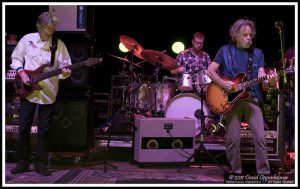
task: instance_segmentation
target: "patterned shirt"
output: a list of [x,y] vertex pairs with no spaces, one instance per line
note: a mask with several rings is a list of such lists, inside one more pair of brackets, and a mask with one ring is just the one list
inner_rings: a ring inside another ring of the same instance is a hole
[[210,56],[205,52],[203,51],[198,55],[193,54],[192,49],[193,48],[190,48],[180,52],[176,58],[176,62],[177,62],[179,67],[184,67],[186,68],[186,72],[190,73],[195,72],[202,70],[207,70],[208,66],[211,62]]
[[[51,60],[51,54],[50,45],[52,42],[52,38],[48,41],[43,42],[40,38],[39,33],[30,33],[21,38],[19,42],[13,52],[11,57],[12,61],[10,67],[15,70],[20,67],[24,67],[25,70],[35,70],[41,66],[45,64],[50,64]],[[42,87],[42,90],[34,90],[26,99],[34,103],[41,104],[51,104],[55,102],[58,91],[59,79],[65,79],[61,73],[60,75],[49,78],[38,82],[38,85]],[[58,39],[57,45],[57,49],[55,54],[54,63],[52,67],[47,67],[42,71],[45,72],[65,67],[72,64],[70,56],[65,45],[62,41]]]

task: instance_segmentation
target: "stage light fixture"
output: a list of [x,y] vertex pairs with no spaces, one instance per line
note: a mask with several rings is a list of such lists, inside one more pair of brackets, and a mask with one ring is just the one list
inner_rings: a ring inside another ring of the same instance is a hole
[[181,42],[175,42],[174,44],[173,42],[172,48],[173,52],[175,52],[177,54],[182,51],[185,49],[183,48],[185,48],[183,43]]
[[128,52],[129,50],[121,43],[119,43],[119,47],[120,51],[124,52]]

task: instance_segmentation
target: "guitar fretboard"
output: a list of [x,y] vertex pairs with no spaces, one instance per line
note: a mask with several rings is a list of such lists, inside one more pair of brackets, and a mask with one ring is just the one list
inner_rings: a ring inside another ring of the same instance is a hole
[[[61,69],[53,70],[48,72],[42,73],[43,74],[33,76],[31,81],[32,83],[36,83],[42,80],[53,77],[62,73],[62,70],[63,68],[59,68]],[[68,69],[73,70],[83,67],[84,65],[85,67],[85,65],[87,61],[82,61],[84,62],[81,62],[74,64],[71,65],[64,68],[70,68]]]
[[[248,81],[242,82],[238,84],[238,89],[241,90],[256,84],[268,79],[268,75],[261,77]],[[290,69],[286,69],[286,72],[287,74],[294,73],[294,68],[288,68]],[[279,75],[284,73],[283,70],[279,70],[281,71],[275,72]]]
[[263,82],[263,81],[268,79],[268,77],[266,76],[262,76],[264,77],[259,77],[259,78],[248,81],[241,83],[241,85],[245,88],[249,87],[258,83]]

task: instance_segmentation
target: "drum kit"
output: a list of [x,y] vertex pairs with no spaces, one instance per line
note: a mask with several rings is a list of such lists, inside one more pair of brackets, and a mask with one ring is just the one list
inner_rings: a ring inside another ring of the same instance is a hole
[[[163,51],[161,52],[153,50],[146,50],[135,40],[125,35],[120,35],[120,42],[129,50],[131,55],[130,60],[109,54],[110,56],[129,64],[130,76],[129,84],[123,86],[126,91],[123,95],[122,109],[128,110],[130,112],[140,113],[151,112],[153,117],[179,118],[186,117],[195,119],[195,136],[200,133],[201,124],[200,120],[195,117],[195,111],[201,108],[205,116],[205,124],[209,123],[210,115],[210,111],[205,102],[204,96],[200,94],[200,90],[204,94],[208,85],[211,81],[207,75],[205,70],[197,70],[193,73],[183,73],[180,78],[172,76],[164,76],[162,82],[158,82],[158,76],[161,69],[166,70],[176,69],[178,66],[177,62]],[[146,62],[156,67],[152,75],[148,76],[142,82],[139,78],[135,77],[136,75],[133,71],[134,67],[142,68],[141,63],[143,63]],[[133,55],[143,60],[139,63],[133,63]],[[155,83],[151,82],[155,78]]]

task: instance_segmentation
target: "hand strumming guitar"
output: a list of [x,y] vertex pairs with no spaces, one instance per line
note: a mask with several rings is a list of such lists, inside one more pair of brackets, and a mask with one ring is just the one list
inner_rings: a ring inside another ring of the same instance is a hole
[[222,80],[222,87],[228,91],[231,91],[232,90],[235,83],[231,81],[228,81]]
[[23,83],[26,85],[30,85],[30,78],[29,77],[24,70],[23,70],[19,71],[18,75],[19,74],[21,78]]

